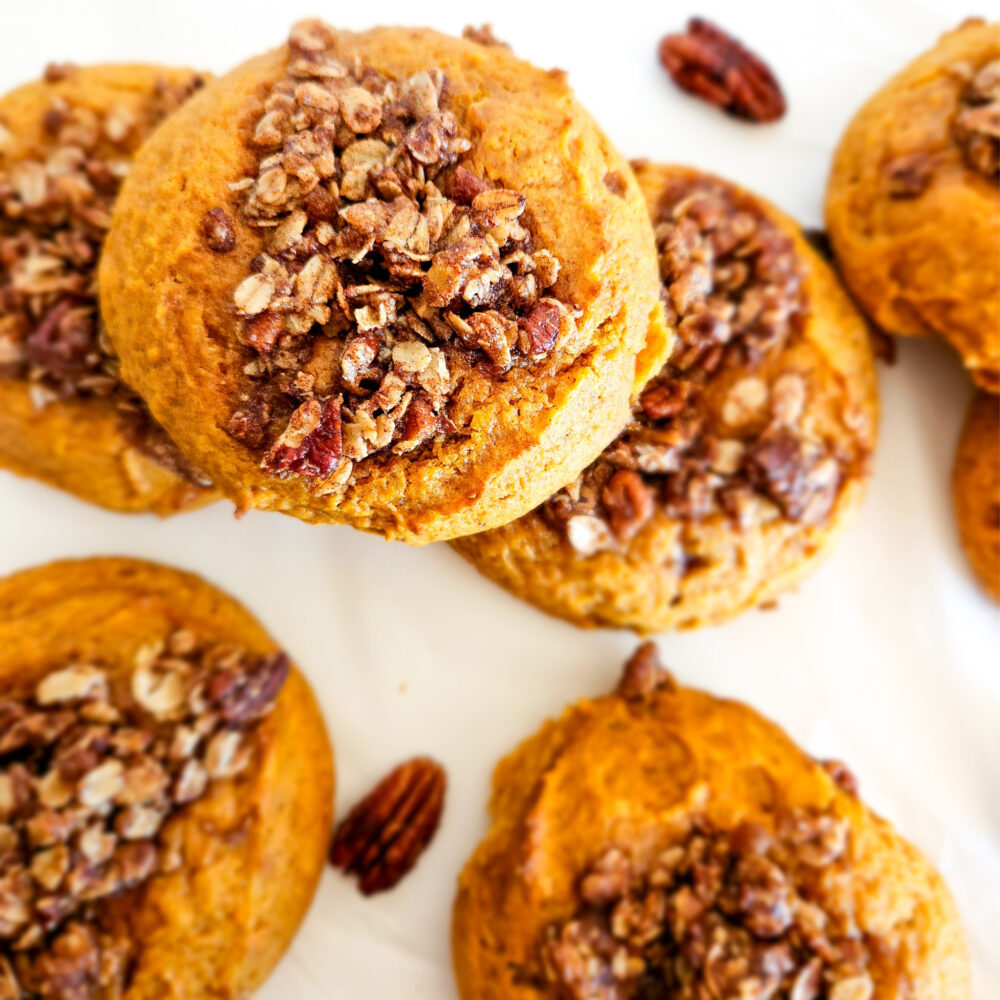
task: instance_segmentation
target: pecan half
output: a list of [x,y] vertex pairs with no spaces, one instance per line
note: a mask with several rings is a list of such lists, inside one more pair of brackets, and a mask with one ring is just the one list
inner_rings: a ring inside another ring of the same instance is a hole
[[786,102],[777,79],[765,63],[736,40],[711,23],[699,18],[692,18],[688,23],[686,33],[668,35],[661,41],[659,53],[661,62],[678,86],[735,116],[755,122],[771,122],[781,118],[786,111]]
[[446,786],[446,776],[442,767],[429,758],[419,757],[406,762],[395,769],[355,806],[336,830],[329,856],[331,865],[359,877],[359,889],[365,896],[391,889],[414,867],[436,832],[442,815]]

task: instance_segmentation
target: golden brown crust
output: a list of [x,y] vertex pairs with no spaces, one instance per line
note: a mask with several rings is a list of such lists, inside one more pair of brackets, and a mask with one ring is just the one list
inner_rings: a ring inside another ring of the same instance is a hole
[[[1000,271],[995,263],[1000,239],[1000,185],[967,164],[953,132],[958,103],[971,71],[1000,56],[1000,27],[974,19],[942,37],[935,46],[908,65],[871,98],[850,123],[835,154],[826,201],[827,226],[843,277],[862,307],[888,332],[910,335],[940,334],[956,348],[980,385],[991,392],[1000,391]],[[926,188],[912,197],[891,197],[893,165],[912,156],[931,171]]]
[[[156,876],[145,888],[108,904],[106,915],[110,929],[127,937],[137,946],[137,964],[124,1000],[188,1000],[193,997],[230,998],[248,995],[266,978],[290,942],[309,905],[323,867],[332,820],[332,755],[321,715],[306,681],[293,669],[272,712],[258,729],[256,761],[249,772],[214,786],[207,796],[170,822],[183,845],[184,866],[174,874]],[[51,670],[77,658],[103,663],[112,672],[129,670],[137,649],[181,626],[212,640],[235,642],[256,655],[275,651],[275,642],[242,606],[196,576],[153,564],[128,559],[93,559],[61,562],[17,573],[0,581],[0,641],[4,650],[3,681],[5,692],[22,689]]]
[[[247,62],[195,98],[148,145],[122,192],[101,273],[108,325],[126,373],[179,444],[241,506],[280,510],[310,521],[338,521],[416,543],[452,537],[501,523],[527,510],[572,477],[595,456],[625,419],[639,354],[651,325],[652,355],[661,360],[671,345],[659,304],[650,228],[628,167],[572,96],[561,73],[539,71],[506,52],[424,30],[388,28],[359,34],[339,33],[332,53],[350,65],[355,55],[394,78],[439,66],[448,77],[451,107],[476,144],[464,162],[472,172],[527,195],[538,241],[563,262],[555,295],[581,309],[578,345],[560,363],[542,362],[499,380],[471,379],[458,399],[458,412],[468,416],[467,434],[451,436],[414,457],[391,457],[370,475],[322,497],[295,479],[277,481],[258,467],[258,457],[225,434],[244,360],[236,340],[232,293],[263,244],[260,233],[241,220],[229,183],[256,171],[255,155],[247,146],[247,133],[260,114],[262,94],[284,71],[286,48]],[[201,244],[198,227],[207,209],[228,205],[237,232],[234,252],[215,256]],[[136,333],[138,316],[154,318],[156,337]],[[614,170],[624,182],[624,196],[614,193],[603,178]]]
[[[805,414],[815,428],[858,458],[845,472],[845,482],[828,517],[820,524],[808,525],[778,517],[752,527],[740,528],[723,513],[685,522],[671,517],[660,506],[623,553],[611,551],[584,557],[537,511],[491,532],[457,540],[453,546],[489,578],[546,611],[584,627],[628,627],[644,633],[710,624],[771,600],[801,579],[828,549],[860,504],[868,474],[867,457],[874,447],[877,421],[877,388],[867,328],[829,268],[804,239],[795,223],[757,196],[720,181],[750,200],[793,241],[797,255],[808,265],[805,286],[811,306],[803,331],[766,359],[755,373],[771,384],[786,371],[804,374],[808,387]],[[705,177],[688,168],[667,167],[637,163],[637,175],[652,212],[671,179]],[[738,367],[714,381],[710,393],[720,401],[745,372]],[[685,571],[684,562],[699,567]]]
[[[0,466],[67,491],[88,502],[121,512],[151,512],[164,516],[203,505],[216,498],[213,491],[197,486],[139,449],[133,421],[107,398],[93,397],[53,401],[40,410],[33,403],[28,383],[22,378],[0,378]],[[0,119],[11,137],[0,153],[0,167],[51,151],[55,140],[44,131],[43,120],[55,99],[101,114],[113,107],[125,107],[136,114],[133,148],[155,128],[151,110],[159,85],[184,86],[195,76],[191,71],[141,64],[91,66],[73,70],[64,79],[32,82],[0,98]],[[104,143],[97,151],[120,160],[123,148]]]
[[619,847],[641,865],[670,845],[693,818],[703,817],[720,830],[732,830],[747,821],[773,831],[780,810],[815,810],[848,821],[851,880],[843,888],[862,930],[888,943],[887,961],[878,968],[872,1000],[897,1000],[902,982],[908,982],[913,1000],[961,1000],[970,996],[968,958],[956,908],[940,877],[914,847],[838,785],[780,729],[744,705],[694,690],[663,688],[639,703],[615,695],[578,702],[499,763],[494,774],[491,807],[493,826],[462,872],[453,915],[453,957],[462,1000],[535,1000],[562,995],[529,974],[538,968],[538,949],[548,926],[571,918],[576,911],[578,881],[609,846]]
[[979,391],[971,402],[958,444],[953,472],[953,496],[961,543],[973,572],[985,590],[996,602],[1000,604],[1000,400],[994,395]]

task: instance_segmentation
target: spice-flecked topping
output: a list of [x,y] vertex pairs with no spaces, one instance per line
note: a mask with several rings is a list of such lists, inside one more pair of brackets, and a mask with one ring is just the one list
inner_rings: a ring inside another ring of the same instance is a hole
[[261,453],[261,466],[278,477],[299,476],[317,479],[316,489],[337,488],[351,477],[354,466],[370,456],[404,456],[432,440],[457,431],[447,405],[455,389],[470,375],[497,377],[550,355],[573,321],[566,307],[550,293],[559,273],[559,260],[543,249],[534,250],[526,198],[517,191],[494,187],[457,163],[472,146],[449,107],[446,78],[436,68],[394,80],[356,60],[350,67],[327,54],[337,36],[321,22],[305,22],[292,30],[286,75],[272,87],[250,140],[260,157],[256,174],[231,186],[242,194],[242,219],[266,233],[266,246],[233,294],[248,355],[245,390],[229,425],[230,435]]
[[995,59],[980,67],[972,76],[963,94],[954,126],[956,138],[962,148],[964,157],[970,166],[990,179],[1000,179],[1000,59]]
[[167,822],[187,805],[203,797],[212,783],[239,775],[253,762],[253,727],[272,708],[290,667],[284,653],[254,657],[237,646],[201,643],[191,631],[177,629],[165,640],[140,649],[130,676],[120,681],[95,664],[74,663],[46,675],[26,699],[0,701],[0,998],[70,1000],[119,995],[125,986],[130,944],[113,938],[102,923],[100,903],[182,866],[179,842]]
[[[194,482],[203,481],[153,423],[140,399],[119,381],[119,366],[103,329],[97,304],[96,266],[113,205],[136,148],[150,128],[181,104],[201,82],[196,76],[186,86],[159,84],[140,114],[120,103],[100,112],[54,95],[43,118],[44,141],[29,156],[7,156],[15,138],[0,119],[0,377],[27,379],[34,406],[39,410],[56,400],[79,396],[113,397],[136,432],[136,443],[155,458],[169,453],[167,464]],[[52,67],[45,73],[48,83],[65,79],[75,71],[70,67]],[[155,447],[145,448],[149,434],[155,437]]]
[[696,819],[685,838],[666,849],[646,871],[637,871],[624,851],[611,847],[578,882],[579,908],[573,919],[550,927],[541,948],[546,977],[566,1000],[730,1000],[869,1000],[875,990],[871,974],[871,939],[856,925],[844,881],[850,877],[848,822],[830,814],[800,810],[780,815],[773,832],[748,822],[726,832]]
[[[665,192],[655,224],[667,305],[676,315],[679,343],[668,365],[644,390],[626,430],[577,480],[550,499],[542,509],[549,520],[564,531],[572,546],[583,555],[625,547],[659,509],[672,519],[698,520],[721,512],[743,525],[768,516],[814,524],[827,516],[842,480],[841,464],[829,444],[809,434],[802,421],[808,389],[808,374],[788,371],[769,383],[757,369],[764,359],[795,336],[810,309],[803,283],[805,268],[790,239],[749,203],[743,205],[727,187],[708,180],[676,182]],[[719,385],[728,386],[723,402],[709,405],[708,393]]]

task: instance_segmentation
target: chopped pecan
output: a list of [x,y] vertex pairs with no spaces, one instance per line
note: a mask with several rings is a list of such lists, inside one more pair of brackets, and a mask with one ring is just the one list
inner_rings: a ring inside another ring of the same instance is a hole
[[858,796],[859,786],[856,776],[844,762],[837,760],[828,760],[821,762],[821,766],[840,787],[850,795]]
[[613,474],[604,488],[602,495],[602,500],[611,529],[621,542],[628,542],[638,533],[652,515],[654,507],[653,499],[641,476],[635,471],[628,469],[621,469]]
[[414,867],[436,832],[443,809],[446,784],[445,774],[440,765],[427,758],[416,758],[397,767],[354,807],[335,832],[330,851],[330,864],[358,877],[361,893],[368,895],[391,889]]
[[618,197],[624,197],[627,190],[627,185],[625,179],[619,171],[615,170],[606,173],[602,179],[604,184],[612,194]]
[[681,88],[702,98],[735,116],[756,122],[772,122],[782,117],[786,109],[785,99],[774,75],[762,60],[716,26],[700,18],[692,18],[688,23],[686,33],[669,35],[662,40],[659,52],[662,64]]
[[556,303],[547,301],[538,303],[520,322],[521,328],[527,338],[526,353],[534,355],[544,355],[551,351],[557,340],[560,332],[562,312]]
[[211,705],[227,723],[243,725],[257,718],[271,708],[290,671],[290,659],[281,651],[249,661],[225,666],[212,676],[206,687],[206,695]]
[[491,24],[484,24],[478,27],[471,25],[467,25],[463,30],[462,37],[485,46],[497,46],[505,48],[509,48],[508,43],[498,40],[493,33],[493,29]]
[[916,198],[925,191],[932,179],[935,165],[934,159],[929,153],[917,152],[895,158],[886,165],[885,172],[888,181],[890,197],[900,199]]
[[271,448],[264,460],[265,467],[276,472],[292,472],[310,476],[323,476],[335,471],[342,455],[341,418],[341,397],[333,397],[322,404],[313,398],[302,404],[292,417],[282,434]]
[[202,223],[202,231],[206,244],[213,253],[229,253],[235,246],[235,232],[230,218],[222,208],[216,206],[205,213]]
[[657,379],[648,385],[641,395],[640,406],[643,413],[653,421],[664,421],[679,415],[685,407],[689,393],[685,384],[679,380]]
[[790,520],[817,520],[825,515],[832,503],[840,478],[839,464],[821,448],[793,431],[778,427],[765,433],[747,451],[746,471],[751,481],[770,496]]
[[450,187],[449,192],[454,201],[460,204],[471,205],[476,197],[488,189],[486,182],[477,177],[463,166],[459,165],[455,168]]
[[80,302],[66,297],[52,307],[44,316],[26,340],[27,356],[30,362],[58,376],[70,376],[82,374],[92,366],[95,347],[93,318],[91,310]]

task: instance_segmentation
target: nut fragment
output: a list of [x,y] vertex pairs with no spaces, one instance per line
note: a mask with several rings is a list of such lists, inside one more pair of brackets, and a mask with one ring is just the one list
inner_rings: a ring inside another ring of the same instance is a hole
[[895,158],[886,165],[885,170],[890,196],[899,199],[908,199],[917,197],[926,190],[932,180],[935,164],[933,157],[925,152],[918,152]]
[[231,220],[225,211],[218,206],[207,211],[203,217],[202,230],[206,245],[215,253],[227,253],[235,247],[235,232]]
[[688,22],[686,34],[667,35],[660,44],[660,60],[678,86],[721,108],[734,116],[757,122],[772,122],[782,117],[786,109],[786,103],[778,82],[766,64],[737,41],[714,25],[700,18],[693,18]]
[[430,758],[415,758],[396,768],[356,805],[336,830],[330,851],[331,865],[360,877],[359,888],[366,896],[392,888],[414,867],[436,832],[443,809],[446,786],[445,771]]
[[183,705],[187,695],[187,683],[184,677],[178,670],[147,667],[138,667],[133,674],[131,684],[132,694],[138,704],[155,716],[165,718],[175,714]]
[[633,470],[620,469],[611,476],[602,493],[602,498],[608,517],[609,525],[620,542],[628,542],[638,533],[652,515],[654,507],[652,496],[639,474]]
[[658,647],[652,641],[646,641],[639,646],[626,663],[617,691],[625,700],[643,700],[659,689],[673,690],[676,686],[672,676],[661,664]]
[[106,694],[107,688],[106,678],[103,672],[95,667],[84,664],[76,664],[48,675],[36,687],[36,699],[40,705],[46,706],[60,702],[69,702],[92,697],[100,697]]

